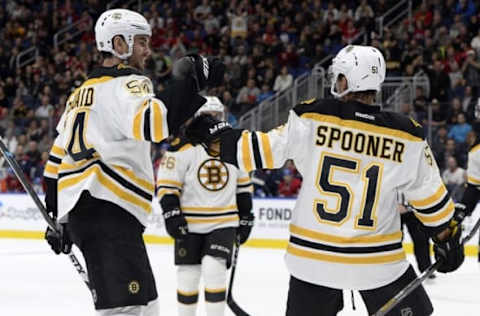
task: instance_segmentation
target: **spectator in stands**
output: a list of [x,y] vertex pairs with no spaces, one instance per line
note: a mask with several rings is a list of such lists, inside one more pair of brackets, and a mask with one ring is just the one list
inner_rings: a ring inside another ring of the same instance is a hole
[[236,100],[237,104],[242,104],[242,112],[244,112],[249,109],[253,107],[256,103],[257,102],[257,98],[260,94],[261,93],[260,89],[256,86],[256,83],[254,79],[248,79],[247,81],[247,85],[241,88],[239,92]]
[[[442,106],[438,100],[439,99],[433,99],[430,105],[432,110],[432,122],[430,122],[435,131],[438,126],[441,126],[446,124],[447,114],[447,109],[445,109],[445,105]],[[429,123],[426,116],[425,115],[423,122],[423,123],[426,127]]]
[[465,112],[463,111],[461,102],[459,98],[456,97],[452,99],[451,103],[451,107],[448,108],[447,123],[450,126],[458,123],[458,114],[463,113],[465,116]]
[[428,70],[428,73],[430,81],[430,85],[431,97],[436,99],[440,102],[447,102],[449,97],[450,85],[450,79],[448,75],[444,70],[444,66],[440,60],[435,60],[434,65],[432,70]]
[[355,12],[355,21],[357,22],[368,30],[371,30],[373,26],[374,18],[374,13],[372,9],[368,3],[367,0],[361,0],[360,4],[357,8]]
[[172,65],[172,61],[170,57],[166,55],[164,51],[161,49],[156,52],[154,52],[153,51],[151,60],[153,60],[154,66],[153,64],[154,72],[154,78],[158,81],[163,83],[164,85],[171,77]]
[[462,197],[464,185],[466,181],[466,174],[464,168],[458,167],[456,159],[451,156],[447,158],[447,167],[444,171],[442,175],[443,180],[450,194],[455,201],[459,201]]
[[473,38],[470,43],[471,47],[476,50],[476,54],[477,56],[480,55],[480,27],[479,29],[478,27],[476,36],[474,37]]
[[269,87],[266,83],[262,85],[262,89],[260,94],[259,95],[257,99],[257,102],[260,103],[274,95],[274,93]]
[[51,116],[53,112],[53,107],[50,102],[50,97],[47,95],[42,95],[41,98],[41,102],[40,106],[36,109],[35,113],[35,117],[40,119],[47,118]]
[[476,54],[475,50],[468,50],[466,56],[466,58],[463,64],[462,69],[463,75],[467,82],[467,84],[472,86],[474,93],[478,92],[480,85],[480,62],[476,59],[477,54]]
[[279,75],[275,78],[275,82],[273,88],[274,92],[280,92],[285,90],[289,88],[293,83],[293,76],[288,72],[288,68],[285,66],[283,66]]
[[467,135],[472,129],[471,125],[470,124],[466,122],[465,113],[461,112],[457,114],[457,123],[453,125],[448,134],[448,138],[452,138],[458,143],[465,143]]
[[283,180],[279,183],[278,188],[278,193],[280,197],[296,197],[301,186],[301,181],[293,176],[293,172],[290,169],[286,168],[282,170],[283,176]]

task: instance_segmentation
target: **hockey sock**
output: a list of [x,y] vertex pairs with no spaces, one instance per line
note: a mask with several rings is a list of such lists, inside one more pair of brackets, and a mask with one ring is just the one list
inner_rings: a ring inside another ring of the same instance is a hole
[[226,274],[227,268],[225,259],[218,258],[207,255],[202,258],[202,274],[204,279],[205,287],[206,315],[209,316],[223,316],[225,311],[226,287]]
[[179,316],[195,316],[196,312],[197,305],[198,299],[198,287],[200,278],[201,270],[201,265],[179,265],[177,269],[177,294],[178,308]]

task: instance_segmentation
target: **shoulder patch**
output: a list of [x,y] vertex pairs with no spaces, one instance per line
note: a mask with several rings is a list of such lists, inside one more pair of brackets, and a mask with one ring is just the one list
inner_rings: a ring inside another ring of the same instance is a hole
[[416,127],[422,127],[422,125],[416,121],[416,120],[411,117],[409,117],[411,121],[414,125]]
[[300,103],[302,104],[310,104],[314,102],[315,102],[316,98],[310,98],[312,99],[305,100]]

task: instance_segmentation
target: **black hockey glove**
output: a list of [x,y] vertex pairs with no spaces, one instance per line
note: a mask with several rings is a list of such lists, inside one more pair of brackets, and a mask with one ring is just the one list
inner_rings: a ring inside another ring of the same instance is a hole
[[238,226],[237,234],[240,244],[241,244],[245,243],[248,239],[254,224],[254,220],[255,218],[252,212],[248,214],[240,215],[239,228]]
[[197,54],[192,54],[181,58],[174,63],[172,71],[173,76],[178,79],[184,79],[190,76],[194,78],[197,88],[197,92],[209,87],[214,87],[220,85],[223,81],[225,70],[225,65],[217,57],[208,57],[206,58]]
[[67,254],[71,252],[72,243],[68,235],[65,224],[59,224],[59,230],[55,231],[48,227],[45,233],[45,238],[53,251],[57,254],[63,253]]
[[219,155],[219,148],[217,149],[212,148],[212,145],[220,140],[220,135],[227,132],[232,130],[231,126],[227,122],[218,120],[211,115],[207,114],[201,114],[193,119],[193,120],[187,127],[185,134],[188,139],[193,145],[200,144],[205,148],[208,154],[215,157]]
[[[454,271],[460,267],[463,262],[465,257],[464,252],[464,245],[460,243],[460,239],[462,234],[462,227],[459,221],[463,220],[465,214],[461,212],[462,207],[456,206],[456,212],[454,218],[451,219],[449,226],[450,231],[450,236],[445,239],[441,241],[434,237],[433,239],[434,243],[434,248],[435,259],[442,261],[441,265],[438,269],[439,272],[445,273]],[[457,207],[460,209],[457,212]]]
[[168,233],[172,238],[176,239],[180,239],[184,237],[188,234],[188,228],[187,223],[184,216],[179,208],[175,208],[170,210],[163,213],[163,216],[165,220],[166,229]]

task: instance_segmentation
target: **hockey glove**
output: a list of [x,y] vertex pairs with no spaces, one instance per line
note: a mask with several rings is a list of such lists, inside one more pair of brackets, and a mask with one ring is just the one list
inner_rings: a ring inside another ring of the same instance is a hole
[[174,63],[172,71],[173,76],[178,79],[184,79],[188,77],[192,77],[195,80],[197,88],[197,92],[209,87],[214,87],[219,85],[222,83],[225,71],[225,65],[218,58],[212,57],[206,58],[197,54],[192,54],[181,58]]
[[172,238],[176,239],[180,239],[184,237],[188,234],[188,228],[187,223],[184,216],[179,208],[175,208],[170,210],[163,213],[163,216],[165,220],[166,229],[168,233]]
[[253,214],[249,213],[250,214],[240,215],[240,217],[239,226],[237,231],[237,235],[240,243],[241,244],[245,243],[248,239],[254,224],[254,220],[255,218]]
[[45,238],[53,251],[57,254],[63,253],[67,254],[71,252],[72,243],[68,235],[65,223],[58,226],[60,230],[55,231],[48,227],[45,234]]
[[450,233],[449,237],[442,240],[438,240],[438,238],[433,238],[434,243],[434,247],[433,247],[436,260],[440,260],[442,263],[438,269],[439,272],[445,273],[454,271],[460,267],[464,260],[464,245],[460,243],[460,239],[462,232],[462,226],[458,222],[460,217],[454,216],[450,222],[449,227]]
[[232,130],[231,126],[226,122],[218,120],[211,115],[207,114],[201,114],[193,119],[193,121],[188,125],[185,133],[190,142],[195,145],[200,144],[204,147],[208,154],[215,157],[220,154],[219,149],[219,145],[220,135],[227,132]]

